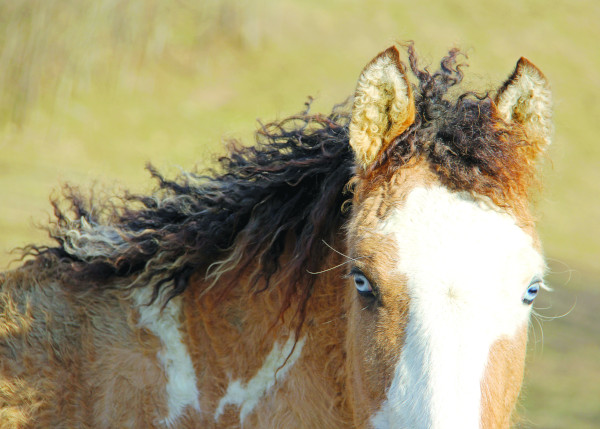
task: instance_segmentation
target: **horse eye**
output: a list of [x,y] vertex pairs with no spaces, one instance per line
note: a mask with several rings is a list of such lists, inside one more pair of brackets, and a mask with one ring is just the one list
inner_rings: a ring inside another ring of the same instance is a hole
[[527,289],[523,296],[522,301],[524,304],[531,305],[538,293],[542,282],[539,278],[535,278],[530,284]]
[[351,273],[354,279],[355,286],[358,292],[362,296],[373,296],[373,290],[371,285],[369,281],[364,274],[354,269]]

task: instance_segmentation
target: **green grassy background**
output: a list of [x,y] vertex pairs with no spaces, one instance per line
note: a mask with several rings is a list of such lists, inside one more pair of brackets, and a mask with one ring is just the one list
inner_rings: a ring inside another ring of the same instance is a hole
[[535,208],[550,267],[549,281],[556,291],[546,294],[537,305],[542,323],[533,322],[520,427],[551,428],[600,428],[600,227],[600,168],[600,103],[600,2],[595,0],[482,2],[473,0],[413,2],[403,1],[279,0],[237,1],[99,0],[90,3],[77,0],[0,0],[0,264],[5,267],[13,257],[9,249],[31,242],[46,242],[45,234],[35,226],[46,223],[49,215],[48,195],[63,181],[86,185],[99,182],[109,189],[147,190],[152,186],[143,165],[149,161],[173,175],[181,168],[210,165],[226,138],[238,137],[251,144],[257,118],[269,120],[298,112],[309,94],[315,97],[314,110],[325,111],[352,93],[359,71],[375,54],[396,41],[413,40],[424,61],[434,65],[449,47],[460,46],[469,56],[468,82],[481,90],[494,89],[508,76],[520,56],[525,56],[540,67],[554,87],[556,136],[542,169],[545,185]]

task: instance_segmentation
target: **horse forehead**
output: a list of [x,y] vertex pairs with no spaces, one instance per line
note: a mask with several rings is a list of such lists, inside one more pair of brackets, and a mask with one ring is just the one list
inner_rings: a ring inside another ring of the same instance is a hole
[[526,276],[533,271],[542,270],[543,260],[536,246],[537,239],[520,227],[512,216],[492,205],[475,199],[466,193],[452,192],[440,185],[416,186],[409,192],[404,200],[393,209],[379,225],[378,232],[394,237],[398,250],[398,269],[411,277],[442,276],[449,280],[462,280],[483,275],[499,277],[516,276]]

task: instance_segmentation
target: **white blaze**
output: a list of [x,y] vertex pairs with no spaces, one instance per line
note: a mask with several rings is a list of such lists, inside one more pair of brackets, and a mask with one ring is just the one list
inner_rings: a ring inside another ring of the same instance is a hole
[[532,242],[532,238],[516,225],[512,217],[479,202],[464,194],[450,192],[437,186],[429,188],[416,188],[409,195],[404,205],[393,213],[383,224],[382,233],[395,235],[399,250],[397,270],[407,278],[407,290],[410,298],[408,323],[405,334],[405,342],[386,401],[370,421],[375,428],[395,428],[428,429],[451,428],[474,429],[480,426],[481,383],[491,345],[500,338],[514,336],[528,321],[530,307],[522,303],[522,296],[533,276],[543,274],[544,261]]

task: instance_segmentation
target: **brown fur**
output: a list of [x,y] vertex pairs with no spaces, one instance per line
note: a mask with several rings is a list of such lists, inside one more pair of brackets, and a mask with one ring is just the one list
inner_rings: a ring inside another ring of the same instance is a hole
[[6,274],[2,283],[2,335],[0,339],[0,424],[1,428],[76,427],[114,427],[126,423],[131,427],[149,427],[164,411],[164,373],[155,360],[160,345],[151,334],[135,329],[135,316],[127,300],[117,294],[108,294],[75,297],[67,293],[61,285],[26,269]]
[[509,427],[514,416],[515,406],[519,395],[524,373],[524,367],[527,338],[527,327],[523,327],[514,338],[507,338],[499,340],[492,346],[488,363],[481,388],[482,392],[482,427],[492,429]]
[[[512,214],[527,231],[535,235],[528,209],[528,190],[534,179],[534,161],[547,139],[548,128],[527,126],[532,114],[524,97],[518,110],[511,104],[525,82],[546,85],[527,63],[520,66],[494,99],[467,92],[453,100],[446,92],[463,78],[455,50],[442,60],[441,69],[433,74],[419,68],[412,46],[407,47],[410,67],[402,65],[397,48],[387,49],[363,70],[363,89],[376,85],[376,99],[355,104],[353,116],[344,105],[328,116],[303,113],[262,128],[257,148],[232,147],[230,155],[221,159],[222,172],[209,177],[192,174],[171,182],[151,169],[161,188],[151,196],[126,195],[121,202],[88,201],[72,188],[67,191],[68,208],[55,201],[56,222],[49,228],[57,247],[28,247],[31,259],[20,268],[0,275],[0,427],[165,427],[161,422],[169,413],[168,373],[159,359],[167,346],[142,321],[132,295],[138,287],[154,292],[149,306],[169,306],[170,298],[182,301],[182,310],[175,317],[195,373],[200,412],[186,405],[173,427],[240,427],[240,408],[230,403],[215,421],[215,412],[233,379],[245,384],[258,373],[271,349],[291,338],[303,345],[302,353],[285,377],[270,387],[244,423],[245,427],[328,428],[365,427],[384,399],[402,348],[409,306],[405,277],[392,273],[397,262],[395,242],[376,232],[377,226],[417,186],[439,184],[493,203]],[[521,384],[526,331],[519,338],[503,340],[494,345],[482,385],[482,420],[484,427],[507,427]],[[351,279],[342,279],[352,265],[362,269],[380,288],[375,302],[357,295]],[[383,58],[393,59],[385,67],[394,84],[379,82],[370,68]],[[371,109],[374,102],[380,115],[358,114]],[[394,112],[389,103],[406,109]],[[341,210],[345,200],[352,209]]]

